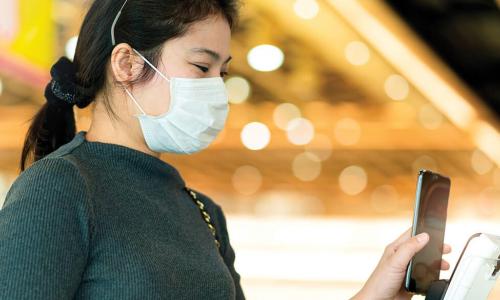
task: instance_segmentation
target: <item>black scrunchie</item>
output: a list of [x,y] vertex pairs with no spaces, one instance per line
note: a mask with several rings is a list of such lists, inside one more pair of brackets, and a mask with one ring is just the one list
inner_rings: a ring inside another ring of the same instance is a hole
[[72,61],[65,57],[61,57],[52,67],[50,71],[52,78],[45,90],[45,96],[50,106],[69,109],[73,107],[76,103],[75,95],[76,89],[76,70]]

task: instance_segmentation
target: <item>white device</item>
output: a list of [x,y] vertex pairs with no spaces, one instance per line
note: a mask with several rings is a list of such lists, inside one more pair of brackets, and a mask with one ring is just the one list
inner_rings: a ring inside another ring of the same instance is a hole
[[500,236],[489,234],[479,233],[472,236],[468,241],[464,249],[450,278],[448,287],[443,300],[486,300],[491,291],[495,285],[496,281],[500,275]]

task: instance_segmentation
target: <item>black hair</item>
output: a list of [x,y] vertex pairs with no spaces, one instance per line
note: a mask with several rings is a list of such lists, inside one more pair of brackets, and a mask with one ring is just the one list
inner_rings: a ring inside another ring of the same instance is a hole
[[[156,67],[161,56],[162,45],[168,40],[183,36],[188,30],[191,24],[216,15],[224,17],[232,30],[238,21],[239,0],[128,0],[121,13],[115,26],[115,34],[116,44],[124,42],[136,49]],[[95,0],[87,12],[80,30],[73,63],[76,71],[75,105],[83,109],[93,102],[96,95],[102,91],[104,95],[104,105],[110,116],[114,115],[109,99],[106,95],[107,87],[106,71],[113,48],[111,37],[111,27],[114,20],[125,0]],[[66,110],[50,105],[46,102],[33,118],[25,139],[20,162],[21,172],[25,169],[28,158],[32,157],[33,162],[39,160],[73,139],[76,133],[74,113],[72,109]],[[138,81],[148,81],[154,74],[152,68],[143,68]]]

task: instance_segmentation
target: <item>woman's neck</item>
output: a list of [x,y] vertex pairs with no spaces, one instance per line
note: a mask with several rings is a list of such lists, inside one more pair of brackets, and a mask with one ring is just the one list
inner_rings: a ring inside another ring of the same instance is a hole
[[[107,112],[102,109],[99,104],[96,104],[93,113],[92,122],[84,138],[88,141],[91,141],[121,145],[130,148],[140,151],[155,157],[160,158],[160,153],[155,152],[148,148],[144,140],[143,135],[138,122],[132,118],[120,118],[117,120],[111,120]],[[129,123],[135,123],[133,124],[127,124]]]

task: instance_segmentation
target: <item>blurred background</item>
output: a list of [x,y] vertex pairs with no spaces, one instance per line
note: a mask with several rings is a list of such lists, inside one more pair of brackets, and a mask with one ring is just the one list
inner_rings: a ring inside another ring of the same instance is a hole
[[[411,226],[417,173],[422,167],[450,176],[452,182],[446,240],[455,250],[447,258],[453,267],[468,237],[475,232],[500,233],[500,3],[490,0],[246,0],[242,8],[240,25],[234,33],[231,47],[233,59],[226,81],[231,103],[228,123],[214,144],[204,151],[190,156],[164,155],[163,159],[178,168],[188,185],[206,194],[222,206],[227,218],[231,241],[236,252],[236,268],[242,277],[242,285],[248,299],[348,299],[360,288],[375,266],[386,245]],[[49,69],[60,55],[73,56],[80,24],[90,2],[79,0],[0,0],[0,207],[11,184],[17,176],[21,146],[31,118],[44,101],[43,90],[49,79]],[[91,110],[76,110],[78,130],[87,130],[90,123]],[[489,299],[500,299],[499,283]],[[445,271],[440,276],[448,279],[452,271]]]

